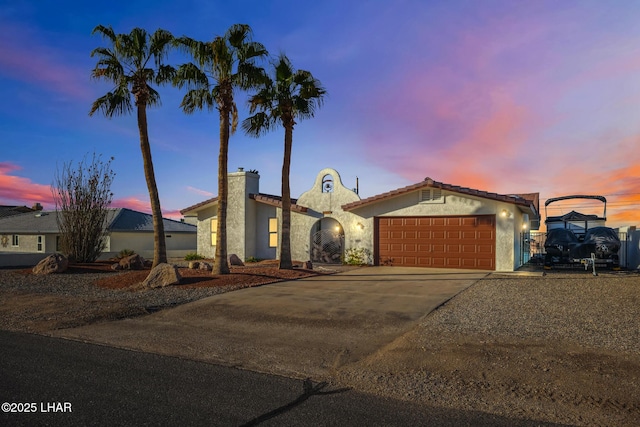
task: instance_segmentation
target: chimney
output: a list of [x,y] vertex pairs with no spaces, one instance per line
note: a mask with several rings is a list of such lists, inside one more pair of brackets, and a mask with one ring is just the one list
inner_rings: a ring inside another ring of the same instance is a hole
[[32,209],[36,211],[40,211],[44,209],[43,208],[41,204],[39,203],[35,203],[32,207]]

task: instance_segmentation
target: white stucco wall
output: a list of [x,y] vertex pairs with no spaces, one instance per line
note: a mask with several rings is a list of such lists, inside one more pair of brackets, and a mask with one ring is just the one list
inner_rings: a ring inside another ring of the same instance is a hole
[[259,192],[259,174],[240,170],[239,171],[228,174],[228,188],[229,192],[227,210],[227,250],[229,255],[234,254],[238,255],[243,260],[250,256],[254,256],[256,245],[256,229],[257,211],[256,202],[248,197],[251,194],[255,194]]
[[[366,247],[371,249],[371,241],[366,240],[361,230],[357,228],[357,223],[362,222],[362,218],[349,212],[341,210],[342,205],[360,200],[359,196],[352,190],[344,186],[338,172],[330,168],[325,168],[319,172],[312,187],[298,198],[297,204],[308,209],[306,213],[292,213],[291,226],[291,237],[292,259],[304,261],[310,258],[310,246],[311,232],[315,223],[323,218],[333,218],[341,224],[345,237],[345,250],[351,247]],[[331,175],[333,184],[333,192],[322,192],[322,179],[327,175]]]
[[217,216],[217,206],[213,205],[205,208],[197,212],[197,253],[202,256],[208,258],[213,258],[215,255],[215,247],[211,241],[211,219],[218,217]]
[[[279,209],[273,206],[268,205],[252,201],[255,205],[256,210],[255,223],[255,234],[254,253],[247,252],[247,257],[252,256],[261,259],[276,259],[278,255],[277,251],[277,247],[269,247],[269,218],[278,218],[278,213]],[[281,217],[278,223],[281,227]]]

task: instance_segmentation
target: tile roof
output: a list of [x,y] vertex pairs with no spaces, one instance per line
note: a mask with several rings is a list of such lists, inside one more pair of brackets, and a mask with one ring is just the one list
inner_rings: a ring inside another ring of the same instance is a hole
[[0,206],[0,218],[11,216],[22,213],[32,212],[35,210],[25,206],[10,206],[2,205],[4,206]]
[[[250,194],[249,197],[260,203],[264,203],[269,205],[278,207],[282,207],[282,197],[280,196],[270,195],[262,193],[256,194]],[[308,209],[305,207],[297,205],[297,199],[291,198],[291,210],[299,212],[307,212]]]
[[40,211],[36,212],[29,212],[7,217],[0,218],[0,233],[7,234],[18,234],[31,233],[35,234],[58,233],[57,215],[55,211]]
[[[116,217],[110,222],[109,231],[128,231],[126,232],[136,231],[153,232],[153,215],[140,212],[125,208],[119,208]],[[197,227],[194,225],[174,220],[163,218],[164,229],[165,233],[196,233]]]
[[349,211],[395,197],[425,188],[438,188],[449,191],[488,199],[492,200],[505,202],[527,207],[533,207],[537,216],[539,214],[538,206],[534,204],[536,199],[539,199],[538,193],[531,193],[524,195],[505,195],[439,182],[427,177],[424,181],[411,185],[354,202],[343,205],[342,210]]
[[183,215],[190,211],[196,211],[203,207],[204,207],[208,205],[217,202],[218,198],[217,196],[212,198],[211,198],[204,201],[188,207],[179,211]]
[[[31,212],[0,218],[0,233],[9,234],[54,234],[59,232],[59,228],[57,222],[57,211],[40,211],[38,212]],[[124,208],[113,208],[108,211],[107,222],[109,231],[153,231],[153,226],[152,215]],[[164,218],[163,221],[165,233],[177,233],[181,232],[192,233],[196,233],[197,226]]]
[[[258,202],[278,207],[282,207],[282,197],[263,193],[253,193],[248,196],[257,202]],[[180,213],[184,215],[189,212],[193,211],[197,211],[211,204],[216,203],[218,199],[217,196],[204,201],[181,210]],[[292,198],[291,201],[292,205],[291,206],[292,211],[302,212],[306,212],[308,208],[296,205],[297,199]]]

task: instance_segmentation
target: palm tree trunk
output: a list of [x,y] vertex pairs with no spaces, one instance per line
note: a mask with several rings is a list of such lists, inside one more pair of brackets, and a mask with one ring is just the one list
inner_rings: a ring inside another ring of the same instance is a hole
[[146,181],[149,193],[153,218],[154,234],[154,256],[152,268],[161,263],[167,263],[166,246],[164,228],[161,207],[155,177],[148,134],[147,126],[146,105],[137,105],[137,113],[141,150],[143,159],[144,171]]
[[291,159],[293,126],[285,126],[285,140],[284,155],[282,173],[282,220],[281,239],[280,258],[279,269],[293,269],[291,255],[290,235],[291,227],[291,209],[290,186],[289,180]]
[[228,195],[228,177],[227,173],[228,151],[229,137],[230,133],[229,126],[230,126],[229,111],[222,108],[220,111],[220,145],[218,163],[218,199],[217,228],[216,245],[214,265],[212,274],[217,275],[230,273],[227,257],[227,230],[226,226]]

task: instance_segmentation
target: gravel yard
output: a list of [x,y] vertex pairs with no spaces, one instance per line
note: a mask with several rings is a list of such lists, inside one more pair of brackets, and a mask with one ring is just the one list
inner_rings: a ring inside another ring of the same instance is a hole
[[637,273],[603,272],[598,276],[577,272],[553,272],[541,277],[527,277],[492,275],[478,282],[429,315],[414,329],[378,352],[339,373],[341,381],[363,390],[432,405],[487,412],[507,416],[573,425],[620,426],[640,426],[640,277]]
[[[596,277],[585,271],[552,271],[544,276],[491,275],[479,281],[430,314],[426,315],[414,329],[368,357],[335,371],[335,381],[364,391],[441,407],[480,411],[510,417],[573,425],[598,426],[640,426],[640,275],[636,273],[603,271]],[[204,273],[184,270],[185,285],[145,291],[138,286],[147,273],[82,272],[48,276],[33,276],[22,270],[0,270],[0,329],[39,333],[96,322],[144,314],[231,290],[282,280],[273,265],[238,270],[223,279]],[[290,278],[319,273],[294,269]]]
[[213,276],[210,271],[188,269],[185,262],[178,263],[183,280],[181,285],[155,289],[143,289],[140,285],[148,274],[149,270],[118,272],[110,270],[110,263],[75,266],[65,273],[41,276],[30,274],[30,269],[0,269],[0,329],[19,332],[45,333],[51,330],[74,327],[97,322],[143,315],[210,296],[251,286],[255,286],[322,273],[301,269],[281,271],[272,263],[266,262],[244,267],[232,267],[232,274],[224,276]]

